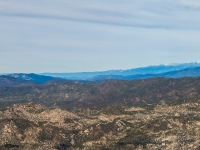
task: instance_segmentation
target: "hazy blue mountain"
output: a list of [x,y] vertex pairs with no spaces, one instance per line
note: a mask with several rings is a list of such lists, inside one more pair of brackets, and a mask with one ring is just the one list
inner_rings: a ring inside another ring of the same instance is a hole
[[85,79],[89,81],[93,81],[108,80],[126,80],[141,79],[146,79],[154,77],[159,77],[159,74],[139,74],[135,75],[124,76],[120,75],[101,75],[95,76],[87,79]]
[[31,81],[23,80],[12,77],[7,76],[3,75],[1,76],[0,77],[0,87],[11,87],[26,86],[32,86],[37,85],[37,84]]
[[169,72],[161,74],[160,78],[161,77],[170,77],[174,78],[187,77],[195,77],[200,76],[200,67],[195,67],[197,68],[187,68],[182,70]]
[[29,74],[19,73],[15,73],[13,74],[9,74],[5,75],[8,76],[13,77],[18,79],[31,81],[39,83],[43,83],[57,79],[59,79],[54,77],[49,76],[39,75],[31,73]]
[[51,76],[54,77],[58,77],[73,80],[85,80],[89,78],[92,78],[96,76],[113,76],[111,75],[118,76],[120,79],[120,76],[132,76],[136,75],[137,78],[138,74],[142,75],[145,74],[159,74],[168,72],[173,71],[182,70],[187,68],[191,68],[200,67],[200,63],[194,62],[192,63],[172,64],[168,65],[159,65],[143,67],[130,69],[128,70],[113,70],[94,72],[86,72],[68,73],[42,73],[41,75]]
[[101,75],[95,76],[91,78],[86,79],[89,81],[109,80],[107,79],[118,80],[125,80],[142,79],[146,79],[154,77],[158,77],[173,78],[190,77],[195,77],[200,76],[200,67],[195,67],[197,68],[188,68],[180,70],[167,72],[166,73],[154,74],[140,74],[127,76],[117,75]]

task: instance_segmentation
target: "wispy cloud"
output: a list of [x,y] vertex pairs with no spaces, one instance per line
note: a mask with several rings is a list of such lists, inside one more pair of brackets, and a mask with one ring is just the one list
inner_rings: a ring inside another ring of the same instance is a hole
[[[185,11],[185,6],[190,7],[197,8],[200,6],[200,2],[193,0],[190,1],[182,0],[175,2],[170,0],[168,1],[149,0],[133,1],[131,2],[127,0],[123,2],[115,1],[116,2],[110,1],[108,2],[103,0],[99,2],[84,1],[76,0],[72,2],[66,1],[57,1],[49,0],[47,4],[46,1],[40,2],[38,1],[34,2],[19,0],[18,2],[12,1],[6,3],[5,1],[1,2],[2,9],[1,10],[1,16],[9,17],[22,17],[31,18],[48,19],[63,20],[92,23],[106,24],[111,25],[128,26],[148,28],[186,28],[194,28],[194,26],[188,26],[193,23],[187,23],[188,19],[196,23],[197,21],[195,15],[191,12]],[[200,11],[194,13],[200,13]],[[188,17],[192,15],[194,17]]]
[[190,1],[186,0],[180,0],[180,4],[184,6],[185,8],[189,8],[194,10],[199,9],[200,9],[200,1],[198,0],[188,0]]

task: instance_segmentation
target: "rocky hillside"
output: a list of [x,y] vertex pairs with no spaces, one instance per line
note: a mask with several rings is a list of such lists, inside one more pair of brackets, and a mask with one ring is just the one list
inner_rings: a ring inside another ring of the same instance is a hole
[[37,150],[113,150],[141,150],[145,149],[150,150],[155,150],[162,149],[169,150],[173,149],[177,150],[182,149],[187,149],[200,150],[200,129],[200,99],[184,100],[168,104],[164,103],[153,105],[146,105],[142,107],[130,107],[119,105],[101,107],[83,108],[75,109],[70,112],[56,107],[54,108],[50,108],[37,104],[29,103],[20,105],[16,104],[0,110],[0,149],[3,150],[13,149],[18,150],[24,149]]

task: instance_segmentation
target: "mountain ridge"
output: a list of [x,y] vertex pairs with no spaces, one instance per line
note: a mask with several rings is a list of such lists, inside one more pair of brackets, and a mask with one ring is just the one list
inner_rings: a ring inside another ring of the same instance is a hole
[[[154,66],[150,66],[143,68],[138,68],[138,69],[143,71],[143,74],[124,75],[111,74],[107,75],[101,75],[102,74],[106,73],[104,72],[100,72],[99,71],[100,75],[98,75],[94,75],[98,72],[92,72],[88,73],[86,72],[82,74],[83,73],[77,73],[79,74],[73,73],[73,77],[67,76],[69,77],[64,76],[67,75],[63,73],[63,78],[57,77],[48,76],[37,74],[32,73],[28,74],[22,73],[16,73],[4,75],[0,76],[2,81],[2,82],[0,81],[0,85],[1,87],[5,86],[17,86],[26,85],[28,86],[34,83],[37,84],[42,84],[46,85],[51,84],[59,84],[68,80],[68,81],[77,82],[86,82],[106,80],[128,80],[143,79],[147,79],[157,77],[172,78],[191,77],[195,77],[200,76],[200,67],[194,67],[200,64],[198,63],[191,63],[187,64],[181,64],[181,67],[185,69],[180,69],[180,64],[174,65],[172,66],[178,66],[180,70],[178,70],[174,68],[167,68],[169,70],[173,70],[167,72],[154,74],[156,73],[147,73],[150,72],[157,72],[154,70],[161,70],[166,72],[166,67],[170,67],[169,66],[162,65]],[[11,78],[7,78],[7,85],[3,81],[3,77],[4,77],[4,81],[6,76],[15,78],[20,80],[15,80]],[[130,74],[131,70],[127,70],[123,71],[120,71],[123,74],[124,72]],[[26,84],[22,83],[25,81],[30,81],[30,83],[26,82]],[[92,76],[88,79],[87,76]],[[157,68],[161,66],[161,69]],[[162,67],[164,66],[164,70]],[[113,74],[115,71],[114,69]],[[117,72],[119,72],[119,71],[118,69]],[[13,83],[13,84],[10,83],[14,82]]]
[[193,68],[187,68],[185,69],[172,71],[159,74],[139,74],[126,76],[118,75],[101,75],[95,76],[91,78],[86,79],[89,81],[94,81],[110,79],[115,80],[127,80],[142,79],[146,79],[156,77],[173,78],[190,77],[195,77],[200,76],[200,67],[197,67]]
[[86,80],[89,78],[93,77],[97,75],[128,75],[145,74],[150,74],[163,73],[171,71],[179,70],[183,69],[190,68],[200,67],[200,63],[196,62],[192,62],[192,63],[172,64],[166,65],[153,65],[145,67],[133,68],[134,69],[120,70],[110,70],[106,71],[88,72],[84,72],[66,73],[41,73],[41,75],[45,75],[50,76],[57,77],[74,80]]
[[18,79],[32,81],[38,83],[43,83],[54,80],[58,79],[57,80],[61,78],[57,78],[49,76],[40,75],[33,73],[26,74],[24,73],[14,73],[12,74],[6,74],[6,76],[13,77]]
[[23,80],[12,77],[6,75],[2,75],[1,77],[0,75],[0,87],[10,87],[25,86],[34,86],[38,84],[36,83],[31,81]]

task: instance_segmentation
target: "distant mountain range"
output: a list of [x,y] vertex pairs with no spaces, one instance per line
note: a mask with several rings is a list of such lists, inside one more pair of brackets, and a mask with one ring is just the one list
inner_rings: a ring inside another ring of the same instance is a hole
[[[94,72],[86,72],[68,73],[43,73],[39,75],[42,75],[56,77],[62,78],[70,80],[90,80],[96,76],[115,76],[115,79],[117,76],[120,77],[116,79],[121,79],[120,78],[122,76],[131,76],[136,75],[138,76],[150,74],[160,74],[168,72],[181,70],[185,69],[190,68],[200,67],[200,63],[194,62],[192,63],[173,64],[167,65],[159,65],[151,66],[136,68],[125,70],[113,70]],[[101,78],[104,79],[104,78],[105,77]]]
[[[32,73],[28,74],[21,73],[17,73],[2,75],[0,77],[0,86],[21,86],[43,84],[43,83],[48,84],[58,84],[64,80],[75,80],[88,82],[90,81],[111,80],[127,80],[142,79],[146,79],[156,77],[172,78],[189,77],[193,77],[200,76],[200,63],[186,63],[182,64],[160,65],[154,66],[150,66],[132,69],[126,70],[114,70],[98,72],[90,72],[68,73],[48,73],[36,74]],[[5,78],[8,77],[10,78]]]
[[189,68],[181,70],[166,72],[167,73],[153,74],[141,74],[125,76],[117,75],[101,75],[95,76],[91,78],[90,78],[86,80],[92,81],[107,80],[111,79],[109,80],[127,80],[142,79],[146,79],[156,77],[173,78],[189,77],[193,77],[200,76],[200,67],[195,67],[197,68]]
[[12,77],[22,80],[26,80],[39,83],[43,83],[54,80],[59,79],[59,78],[49,76],[45,76],[32,73],[28,74],[20,73],[16,73],[12,74],[7,74],[6,76]]
[[21,80],[16,78],[3,75],[1,76],[0,77],[0,87],[11,87],[26,86],[33,86],[38,85],[34,82],[25,80]]
[[48,76],[39,75],[31,73],[32,74],[25,74],[21,73],[19,74],[15,73],[13,74],[1,75],[0,78],[0,87],[11,87],[28,86],[34,86],[42,84],[55,84],[54,82],[58,83],[58,80],[62,81],[62,79]]

